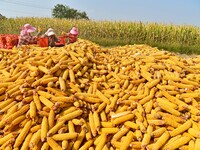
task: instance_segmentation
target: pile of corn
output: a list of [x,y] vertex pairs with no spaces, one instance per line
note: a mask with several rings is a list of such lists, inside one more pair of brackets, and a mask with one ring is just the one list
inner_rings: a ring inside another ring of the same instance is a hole
[[199,105],[200,95],[200,57],[188,58],[182,58],[172,53],[159,50],[146,45],[129,45],[121,47],[106,49],[86,40],[79,39],[76,43],[59,48],[44,48],[33,46],[24,46],[18,49],[14,48],[11,50],[0,49],[0,150],[26,150],[30,149],[39,150],[46,150],[50,149],[57,150],[94,150],[111,150],[142,149],[157,150],[161,149],[166,150],[181,149],[200,150],[200,109]]

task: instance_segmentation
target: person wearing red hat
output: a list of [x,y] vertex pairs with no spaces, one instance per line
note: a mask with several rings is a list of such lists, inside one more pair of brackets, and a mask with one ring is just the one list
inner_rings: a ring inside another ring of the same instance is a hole
[[73,43],[77,41],[78,31],[79,30],[75,27],[74,27],[70,30],[67,44]]
[[36,28],[27,23],[28,24],[25,24],[21,31],[19,36],[18,47],[22,46],[20,45],[25,45],[32,44],[37,42],[37,38],[32,36],[31,37],[31,33],[36,31]]
[[68,40],[67,44],[73,43],[77,41],[78,31],[79,30],[75,27],[74,27],[67,33],[64,32],[62,33],[64,37],[68,38]]

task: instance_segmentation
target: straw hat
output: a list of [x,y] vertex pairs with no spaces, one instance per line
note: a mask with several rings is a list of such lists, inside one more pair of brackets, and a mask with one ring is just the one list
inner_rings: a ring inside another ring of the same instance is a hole
[[55,35],[55,33],[53,29],[51,28],[49,28],[45,34],[48,36]]
[[48,32],[47,36],[51,36],[56,34],[52,31],[51,31],[49,32]]

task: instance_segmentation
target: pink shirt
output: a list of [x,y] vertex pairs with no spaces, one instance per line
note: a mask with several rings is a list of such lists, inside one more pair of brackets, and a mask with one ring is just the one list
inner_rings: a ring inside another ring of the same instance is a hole
[[25,45],[31,44],[30,43],[30,42],[32,38],[33,37],[29,34],[31,33],[29,33],[24,30],[23,29],[20,33],[19,39],[18,46]]

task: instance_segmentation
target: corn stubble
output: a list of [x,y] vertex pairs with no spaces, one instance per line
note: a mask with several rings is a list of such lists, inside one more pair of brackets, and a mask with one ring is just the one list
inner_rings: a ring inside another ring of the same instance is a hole
[[22,47],[18,49],[14,48],[11,50],[0,49],[1,60],[0,65],[0,149],[57,149],[90,150],[95,149],[99,150],[116,149],[124,150],[129,149],[170,150],[179,148],[182,149],[198,149],[199,145],[200,129],[200,109],[199,105],[200,95],[200,57],[187,58],[183,58],[172,53],[164,51],[145,45],[129,45],[107,49],[99,46],[87,40],[79,39],[76,43],[59,48],[43,48],[32,45]]

